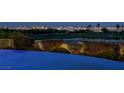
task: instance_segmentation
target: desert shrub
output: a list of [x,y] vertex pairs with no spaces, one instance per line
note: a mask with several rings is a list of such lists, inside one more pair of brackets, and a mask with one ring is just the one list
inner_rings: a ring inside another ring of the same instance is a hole
[[117,57],[114,52],[115,51],[108,51],[100,53],[97,55],[96,56],[105,58],[112,59],[117,59]]
[[120,55],[119,58],[120,61],[124,61],[124,55]]

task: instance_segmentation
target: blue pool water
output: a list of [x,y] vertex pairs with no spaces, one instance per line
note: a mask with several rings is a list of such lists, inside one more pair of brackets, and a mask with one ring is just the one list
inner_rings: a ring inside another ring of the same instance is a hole
[[14,50],[0,50],[0,69],[5,70],[38,70],[117,70],[115,69],[119,70],[124,69],[124,62],[119,62],[105,59],[92,57],[86,56],[73,55],[69,54],[56,53],[42,52],[36,51],[32,51]]

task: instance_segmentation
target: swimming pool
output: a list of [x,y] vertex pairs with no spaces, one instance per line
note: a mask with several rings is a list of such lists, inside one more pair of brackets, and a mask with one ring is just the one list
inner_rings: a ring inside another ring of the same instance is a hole
[[105,59],[101,58],[91,57],[87,56],[75,55],[59,53],[42,52],[38,51],[34,51],[16,50],[0,50],[0,69],[3,70],[123,70],[124,68],[124,62],[121,62],[110,60]]

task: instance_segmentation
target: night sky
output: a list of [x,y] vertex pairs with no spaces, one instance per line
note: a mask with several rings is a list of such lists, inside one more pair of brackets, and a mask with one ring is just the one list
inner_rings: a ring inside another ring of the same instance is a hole
[[81,26],[85,27],[89,25],[96,26],[96,24],[100,23],[100,26],[103,27],[112,26],[116,26],[117,24],[122,25],[124,25],[124,22],[0,22],[0,27],[6,26],[5,25],[10,27],[23,26],[29,26],[27,27],[34,26],[50,26],[48,27],[55,26],[72,26],[77,27]]

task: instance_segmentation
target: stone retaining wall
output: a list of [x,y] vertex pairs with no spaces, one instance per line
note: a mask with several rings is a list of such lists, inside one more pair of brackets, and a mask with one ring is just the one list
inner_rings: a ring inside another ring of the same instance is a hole
[[0,39],[0,48],[14,48],[14,44],[12,43],[14,43],[12,39]]

